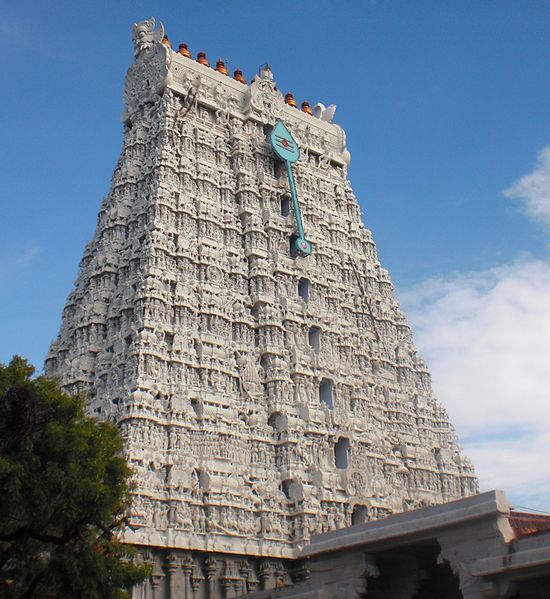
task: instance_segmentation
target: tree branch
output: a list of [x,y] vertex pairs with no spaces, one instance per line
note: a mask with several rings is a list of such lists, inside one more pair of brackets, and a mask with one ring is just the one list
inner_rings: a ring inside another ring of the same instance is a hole
[[33,597],[34,593],[39,582],[45,575],[44,571],[42,571],[37,574],[32,580],[24,596],[25,598],[29,598]]

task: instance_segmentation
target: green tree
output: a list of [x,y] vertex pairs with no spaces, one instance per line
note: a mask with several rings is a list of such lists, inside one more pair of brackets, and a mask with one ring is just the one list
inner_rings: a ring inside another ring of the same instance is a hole
[[62,393],[55,382],[44,377],[31,378],[35,369],[20,357],[14,357],[8,366],[0,365],[0,597],[73,598],[105,599],[129,597],[126,589],[146,578],[149,573],[148,567],[134,562],[131,548],[121,543],[120,534],[130,502],[131,472],[121,454],[123,441],[116,427],[108,423],[101,423],[85,415],[82,399],[70,397]]

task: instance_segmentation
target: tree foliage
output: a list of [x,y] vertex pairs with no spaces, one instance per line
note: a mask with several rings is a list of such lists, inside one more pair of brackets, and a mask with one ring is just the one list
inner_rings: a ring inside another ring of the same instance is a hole
[[0,598],[45,597],[104,599],[128,597],[125,589],[145,579],[149,572],[147,567],[133,562],[131,548],[121,543],[120,534],[130,499],[130,470],[121,454],[123,443],[117,428],[110,423],[100,423],[85,414],[82,399],[70,397],[62,393],[55,382],[44,377],[32,378],[34,370],[23,358],[14,357],[8,366],[0,365]]

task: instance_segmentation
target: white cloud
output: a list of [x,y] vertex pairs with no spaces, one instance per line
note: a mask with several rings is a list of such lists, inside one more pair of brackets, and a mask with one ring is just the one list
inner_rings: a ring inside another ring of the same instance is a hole
[[516,501],[550,510],[550,262],[525,257],[512,264],[488,270],[429,280],[413,287],[400,294],[401,301],[409,316],[419,348],[429,363],[436,392],[449,411],[467,453],[472,459],[478,471],[482,488],[504,488]]
[[549,462],[550,432],[538,426],[534,433],[527,433],[515,439],[504,438],[500,439],[471,441],[466,444],[465,449],[475,465],[481,482],[481,490],[488,490],[498,488],[505,490],[509,498],[521,506],[550,511],[550,473]]
[[513,183],[512,186],[503,192],[504,196],[509,198],[518,200],[523,202],[526,213],[534,220],[550,226],[550,145],[540,151],[535,169],[530,173],[522,177]]

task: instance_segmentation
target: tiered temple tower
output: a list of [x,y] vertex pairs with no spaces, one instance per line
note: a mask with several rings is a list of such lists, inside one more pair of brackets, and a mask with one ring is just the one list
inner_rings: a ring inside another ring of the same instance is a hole
[[[316,117],[284,101],[267,66],[248,86],[239,74],[231,78],[221,63],[214,69],[189,57],[184,46],[175,53],[151,20],[134,25],[135,60],[125,79],[124,145],[109,192],[100,209],[95,237],[86,247],[74,291],[68,297],[58,338],[53,342],[46,363],[47,375],[58,375],[67,393],[87,393],[90,414],[117,422],[125,437],[127,457],[138,481],[126,539],[142,548],[143,557],[154,562],[154,576],[135,596],[232,597],[289,580],[292,559],[313,534],[424,505],[440,503],[476,493],[476,480],[470,462],[461,454],[448,416],[433,394],[426,365],[413,346],[410,328],[396,301],[388,273],[380,265],[371,233],[362,223],[359,206],[346,175],[349,159],[343,130],[331,122],[333,110],[317,106]],[[300,255],[293,244],[298,229],[286,170],[267,139],[274,125],[281,120],[301,149],[300,159],[292,165],[306,235],[312,246],[311,255]]]

